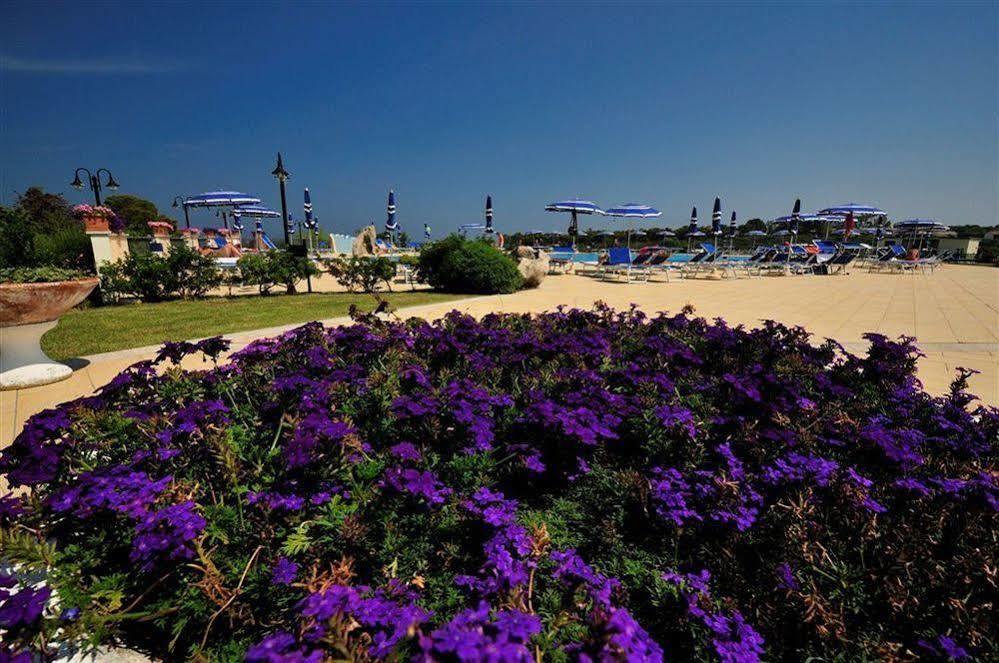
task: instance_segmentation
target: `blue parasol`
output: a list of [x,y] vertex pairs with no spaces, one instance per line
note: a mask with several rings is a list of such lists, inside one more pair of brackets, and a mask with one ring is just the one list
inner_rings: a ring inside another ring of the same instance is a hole
[[545,210],[552,212],[569,212],[571,215],[570,225],[568,229],[568,233],[574,245],[578,232],[578,214],[596,214],[603,215],[606,213],[601,208],[591,201],[574,199],[568,200],[560,201],[546,205]]

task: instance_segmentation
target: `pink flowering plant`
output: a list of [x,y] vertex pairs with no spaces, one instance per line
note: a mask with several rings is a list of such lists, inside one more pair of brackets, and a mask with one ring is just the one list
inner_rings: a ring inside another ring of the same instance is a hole
[[109,220],[109,227],[112,232],[120,233],[124,231],[124,224],[115,212],[110,207],[84,204],[79,204],[72,207],[72,213],[77,219],[94,218],[103,218]]
[[391,660],[443,661],[880,660],[995,660],[999,652],[995,615],[996,452],[999,414],[965,392],[968,371],[960,371],[948,396],[925,394],[914,374],[919,353],[910,340],[871,335],[867,355],[853,356],[831,341],[813,345],[804,330],[769,323],[754,331],[680,314],[651,316],[599,308],[536,315],[490,315],[479,321],[454,313],[439,322],[358,320],[353,326],[325,328],[316,322],[248,346],[209,370],[187,371],[177,365],[189,353],[217,358],[228,349],[224,340],[166,344],[154,360],[135,364],[91,396],[34,416],[0,460],[11,486],[31,489],[0,500],[0,541],[9,573],[0,576],[0,656],[52,655],[57,641],[86,647],[125,645],[163,659],[276,661]]

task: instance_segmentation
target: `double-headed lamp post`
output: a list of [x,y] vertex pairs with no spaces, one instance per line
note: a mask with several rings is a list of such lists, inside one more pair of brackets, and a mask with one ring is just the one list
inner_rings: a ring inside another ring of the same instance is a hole
[[280,151],[278,152],[276,168],[272,171],[272,175],[276,177],[279,182],[285,246],[290,248],[290,238],[288,226],[289,220],[287,209],[285,183],[290,176],[288,172],[284,168]]
[[184,198],[180,196],[176,196],[173,200],[171,207],[175,209],[182,206],[184,212],[186,228],[190,229],[189,214],[188,209],[184,202]]
[[76,168],[74,179],[70,185],[81,191],[85,184],[80,177],[81,172],[85,173],[88,179],[89,188],[93,191],[95,199],[95,204],[99,207],[102,203],[100,193],[102,186],[100,177],[102,172],[106,174],[108,180],[102,185],[112,190],[118,189],[119,185],[109,170],[102,168],[98,169],[93,175],[87,168]]

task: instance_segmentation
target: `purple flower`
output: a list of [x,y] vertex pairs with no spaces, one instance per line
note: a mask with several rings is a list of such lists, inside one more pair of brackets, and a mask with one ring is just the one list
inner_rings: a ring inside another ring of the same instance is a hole
[[799,588],[799,584],[794,575],[793,570],[788,562],[784,562],[776,567],[776,574],[781,588],[790,591],[797,591]]
[[16,591],[10,588],[16,586],[16,580],[11,576],[0,572],[0,627],[11,631],[24,627],[32,626],[40,617],[52,593],[51,588],[47,587],[33,588],[28,586]]
[[399,459],[405,461],[417,462],[421,460],[422,456],[419,450],[410,442],[401,442],[389,448],[389,453]]
[[934,639],[929,641],[925,640],[919,640],[917,644],[927,653],[942,660],[953,661],[962,660],[970,657],[968,652],[951,638],[944,635],[939,635]]
[[681,406],[669,405],[665,405],[656,409],[655,414],[666,428],[678,428],[686,432],[689,437],[692,438],[696,437],[697,427],[693,413],[688,409]]
[[480,601],[477,607],[461,611],[449,621],[420,639],[421,654],[417,659],[426,662],[442,660],[515,662],[529,663],[534,660],[531,650],[527,645],[531,638],[542,630],[541,620],[537,616],[514,610],[500,611],[491,619],[488,603]]
[[285,557],[280,557],[272,569],[272,577],[271,582],[275,585],[289,585],[293,583],[297,575],[299,567],[296,563]]
[[384,476],[384,484],[400,492],[406,493],[425,500],[427,504],[437,506],[443,504],[450,493],[450,489],[443,486],[432,472],[413,469],[395,467],[386,469]]
[[321,651],[308,652],[305,648],[296,648],[298,644],[293,636],[289,633],[281,631],[267,637],[257,644],[249,648],[246,655],[246,662],[251,663],[320,663],[324,658]]
[[187,501],[150,512],[140,518],[136,525],[129,560],[140,564],[142,571],[151,571],[163,562],[190,559],[194,557],[194,551],[189,544],[195,540],[205,528],[207,523],[203,517],[195,511],[195,503]]

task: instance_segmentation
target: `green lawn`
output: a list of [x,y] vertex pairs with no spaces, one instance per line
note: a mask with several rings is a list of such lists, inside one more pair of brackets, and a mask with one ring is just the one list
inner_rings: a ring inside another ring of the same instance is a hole
[[[371,294],[317,293],[292,295],[250,296],[169,302],[75,309],[63,316],[56,327],[43,336],[42,347],[54,359],[64,359],[123,349],[153,345],[169,340],[178,341],[295,323],[300,323],[346,315],[352,304],[367,312],[378,304]],[[395,309],[458,299],[462,296],[420,291],[381,293]]]

